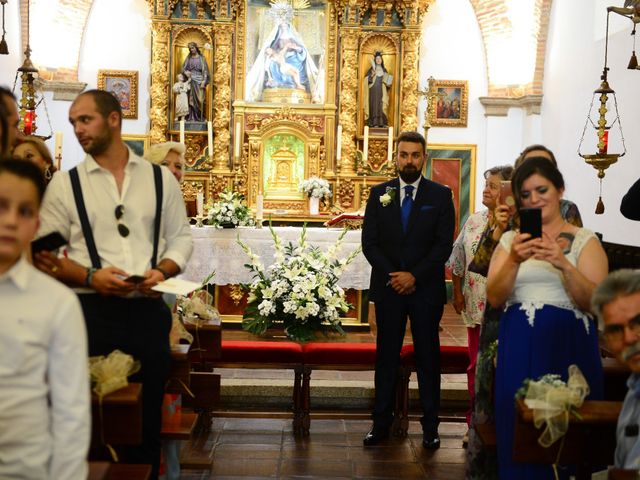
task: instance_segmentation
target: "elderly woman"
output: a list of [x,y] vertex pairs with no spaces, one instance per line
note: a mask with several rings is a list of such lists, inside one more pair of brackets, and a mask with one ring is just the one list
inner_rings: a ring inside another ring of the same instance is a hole
[[[452,270],[453,296],[453,305],[457,313],[461,314],[463,321],[467,328],[469,356],[470,362],[467,370],[468,388],[472,409],[474,404],[475,386],[475,374],[480,334],[480,327],[483,321],[486,301],[486,272],[480,271],[476,268],[468,269],[475,255],[485,236],[492,236],[496,242],[507,228],[509,218],[508,207],[498,205],[500,195],[501,181],[510,179],[513,167],[509,166],[498,166],[484,172],[485,184],[482,203],[487,209],[473,214],[468,218],[453,246],[452,253],[446,265]],[[471,423],[471,409],[467,414],[467,425]]]
[[574,363],[580,368],[590,387],[590,399],[602,399],[603,387],[602,366],[599,352],[597,327],[589,314],[591,297],[595,286],[606,277],[608,267],[605,252],[593,232],[568,223],[561,214],[560,203],[564,190],[564,181],[560,171],[545,157],[533,157],[525,160],[515,171],[513,177],[513,189],[518,207],[540,208],[542,220],[542,238],[532,238],[530,234],[511,230],[503,235],[491,261],[487,283],[487,301],[494,306],[505,305],[505,310],[500,320],[495,392],[496,424],[499,476],[505,479],[539,479],[553,478],[552,467],[518,463],[512,460],[515,414],[514,396],[526,378],[536,379],[546,374],[557,374],[566,380],[568,367]]
[[149,162],[165,166],[170,170],[179,183],[182,183],[183,179],[185,158],[184,160],[185,147],[183,144],[176,142],[166,142],[164,143],[152,145],[147,152],[146,157]]
[[32,162],[33,163],[40,168],[48,185],[53,175],[57,170],[53,163],[53,159],[50,152],[44,142],[39,137],[31,136],[25,136],[22,140],[14,149],[13,153],[15,157]]

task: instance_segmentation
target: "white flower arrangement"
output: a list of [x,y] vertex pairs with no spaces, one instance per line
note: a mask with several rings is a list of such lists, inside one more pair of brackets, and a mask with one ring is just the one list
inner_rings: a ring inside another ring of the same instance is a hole
[[331,198],[332,194],[330,190],[330,186],[328,181],[322,178],[316,177],[311,177],[301,182],[300,187],[301,191],[305,193],[309,197],[318,198],[322,198],[326,199]]
[[245,266],[254,273],[254,280],[244,288],[249,292],[247,308],[243,317],[242,328],[260,336],[273,326],[282,325],[287,336],[295,341],[307,341],[313,339],[318,331],[344,334],[339,315],[348,311],[351,306],[346,300],[344,289],[338,286],[338,281],[346,266],[350,264],[360,251],[360,247],[343,259],[336,259],[347,230],[345,229],[334,245],[325,252],[306,243],[306,227],[303,228],[298,244],[289,243],[285,245],[270,225],[275,248],[274,263],[265,269],[259,257],[251,252],[250,248],[238,238],[238,242],[252,262]]
[[229,191],[225,191],[220,194],[220,200],[207,206],[208,210],[207,218],[204,222],[208,225],[212,225],[218,228],[244,226],[254,226],[255,222],[251,211],[246,204],[242,195],[236,192]]

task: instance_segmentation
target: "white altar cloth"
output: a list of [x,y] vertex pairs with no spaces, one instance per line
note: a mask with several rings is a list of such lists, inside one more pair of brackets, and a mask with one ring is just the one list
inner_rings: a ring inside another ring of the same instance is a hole
[[[266,267],[273,263],[273,238],[268,228],[241,227],[233,229],[218,229],[207,226],[201,228],[191,227],[194,243],[194,251],[181,278],[201,283],[212,271],[216,272],[211,282],[218,285],[249,283],[252,279],[251,273],[244,265],[249,263],[249,259],[237,242],[238,237],[251,248],[252,252],[258,255]],[[343,288],[365,290],[369,288],[371,268],[361,251],[344,272],[338,284]],[[343,230],[309,227],[307,231],[307,242],[326,251],[335,242]],[[347,232],[337,258],[345,258],[361,244],[361,230],[352,230]],[[296,244],[300,238],[301,227],[273,227],[285,245],[290,241]]]

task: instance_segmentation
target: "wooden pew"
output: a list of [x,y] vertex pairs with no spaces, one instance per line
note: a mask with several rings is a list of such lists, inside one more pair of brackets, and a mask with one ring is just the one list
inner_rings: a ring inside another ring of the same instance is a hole
[[608,470],[608,480],[638,480],[640,477],[640,470],[632,470],[612,468]]
[[113,464],[105,462],[89,462],[89,469],[88,480],[121,480],[125,479],[130,480],[149,480],[151,473],[151,465],[135,464]]
[[569,428],[564,438],[559,440],[547,449],[539,445],[538,439],[544,428],[538,429],[533,425],[533,411],[526,406],[522,400],[518,400],[516,407],[516,416],[513,457],[514,461],[530,463],[547,464],[576,465],[576,480],[590,479],[593,465],[612,465],[616,443],[616,424],[623,402],[599,401],[585,401],[578,411],[582,419],[570,414]]
[[102,400],[102,408],[97,395],[92,394],[92,446],[101,447],[103,439],[106,444],[117,445],[139,445],[142,441],[142,385],[138,383],[130,383],[126,387],[104,396]]

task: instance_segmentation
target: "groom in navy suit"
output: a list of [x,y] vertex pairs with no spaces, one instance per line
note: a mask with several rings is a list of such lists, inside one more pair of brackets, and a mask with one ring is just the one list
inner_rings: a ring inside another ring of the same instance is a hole
[[363,252],[372,267],[370,298],[375,304],[377,331],[377,348],[375,372],[375,404],[373,414],[373,427],[364,439],[364,446],[375,445],[388,437],[393,418],[393,409],[400,353],[405,333],[407,315],[409,317],[415,352],[420,399],[422,407],[423,447],[436,450],[440,445],[438,430],[438,413],[440,401],[439,324],[446,301],[444,266],[452,250],[455,216],[451,190],[420,175],[426,160],[426,141],[418,132],[402,132],[397,141],[397,164],[400,177],[371,188],[365,214],[362,236]]

